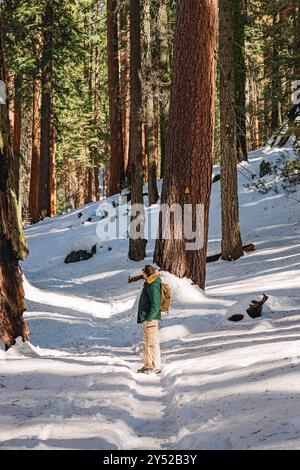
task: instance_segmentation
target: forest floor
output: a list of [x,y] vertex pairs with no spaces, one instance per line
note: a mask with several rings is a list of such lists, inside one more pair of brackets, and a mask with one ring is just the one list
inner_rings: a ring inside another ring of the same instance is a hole
[[[135,264],[127,259],[128,239],[113,239],[110,231],[106,239],[98,242],[97,254],[89,260],[74,264],[64,264],[64,258],[74,248],[94,244],[106,201],[90,204],[66,215],[44,221],[26,229],[30,250],[29,259],[23,264],[28,309],[26,316],[31,332],[30,343],[19,342],[6,353],[0,350],[0,449],[300,449],[300,189],[289,195],[281,188],[278,176],[268,176],[263,179],[265,187],[274,188],[263,194],[245,187],[249,182],[250,173],[258,173],[261,160],[276,162],[286,154],[293,156],[292,148],[253,151],[249,162],[239,166],[239,182],[241,227],[244,244],[253,242],[257,250],[232,263],[220,261],[208,265],[206,294],[189,282],[165,275],[173,289],[173,302],[171,311],[161,323],[160,334],[164,369],[160,376],[136,374],[136,369],[142,365],[141,327],[136,324],[136,301],[142,283],[127,285],[127,277],[151,261],[154,243],[149,241],[146,262]],[[220,250],[220,182],[213,184],[210,224],[209,255]],[[259,298],[264,293],[270,296],[261,318],[253,320],[249,316],[239,323],[230,323],[227,318],[232,312],[244,313],[251,300]],[[158,206],[146,210],[157,218]]]

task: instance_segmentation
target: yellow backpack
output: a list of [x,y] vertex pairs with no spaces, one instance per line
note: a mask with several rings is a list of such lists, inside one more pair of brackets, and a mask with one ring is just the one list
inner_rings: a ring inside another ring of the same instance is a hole
[[171,302],[171,289],[169,285],[167,283],[163,282],[161,284],[161,312],[169,313],[169,310]]

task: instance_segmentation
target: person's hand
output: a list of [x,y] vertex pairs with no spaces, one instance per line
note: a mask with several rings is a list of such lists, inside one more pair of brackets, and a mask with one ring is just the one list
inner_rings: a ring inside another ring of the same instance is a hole
[[138,281],[143,280],[144,276],[142,275],[138,275],[140,276],[129,276],[128,281],[128,283],[133,283]]

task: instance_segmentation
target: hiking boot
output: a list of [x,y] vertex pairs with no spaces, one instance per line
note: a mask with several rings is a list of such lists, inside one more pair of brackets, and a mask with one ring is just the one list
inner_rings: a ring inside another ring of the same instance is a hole
[[157,368],[148,368],[150,369],[146,369],[145,373],[150,374],[159,374],[163,371],[161,369]]
[[147,368],[143,366],[143,367],[137,370],[138,373],[145,373],[148,369]]

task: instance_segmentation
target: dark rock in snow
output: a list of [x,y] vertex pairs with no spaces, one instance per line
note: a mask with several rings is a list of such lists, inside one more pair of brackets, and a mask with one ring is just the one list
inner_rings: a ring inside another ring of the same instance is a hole
[[239,314],[235,314],[228,318],[229,321],[236,322],[243,320],[244,316],[245,315]]
[[265,176],[272,173],[272,167],[271,163],[264,160],[263,160],[260,165],[260,178],[264,177]]
[[78,262],[83,260],[87,260],[91,258],[94,255],[90,252],[85,251],[87,250],[80,250],[76,251],[73,251],[69,254],[67,256],[64,261],[66,264]]
[[217,175],[214,175],[212,183],[214,183],[220,181],[221,177],[221,175],[219,174],[215,174]]
[[97,249],[97,245],[94,245],[91,250],[92,251],[82,250],[72,251],[72,252],[68,254],[64,261],[67,264],[79,262],[85,260],[92,258],[94,254],[96,254]]

